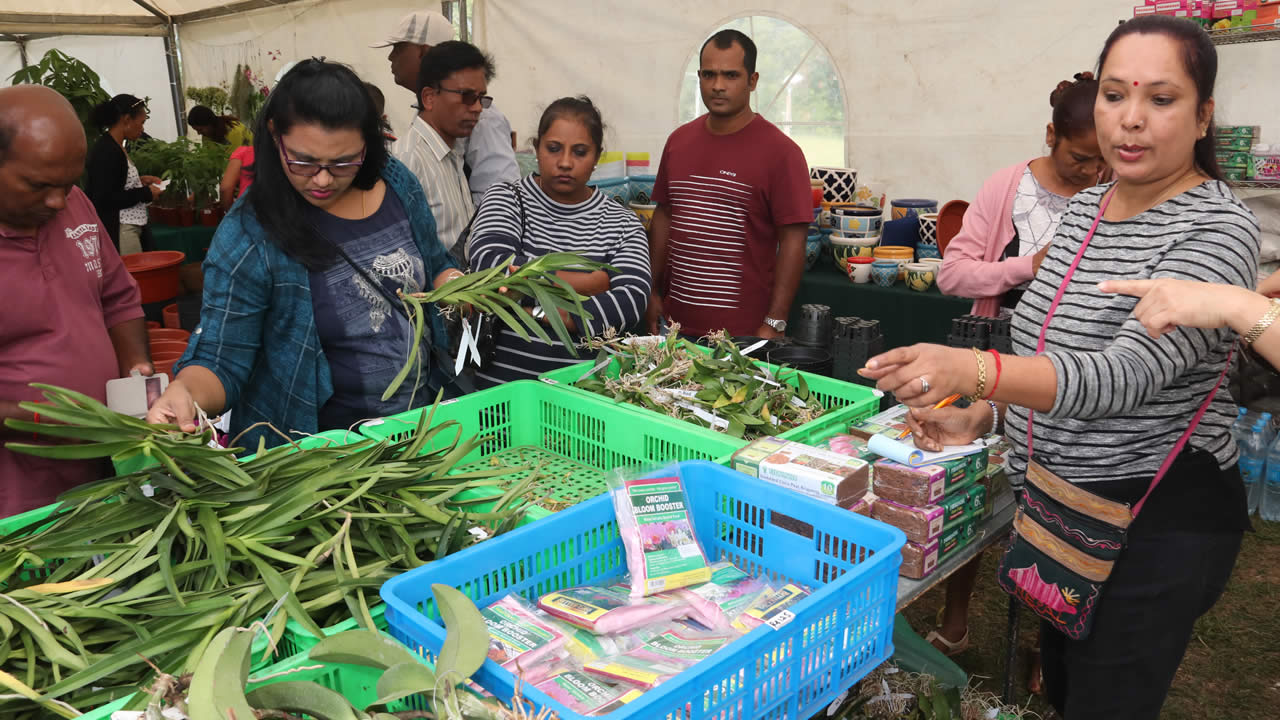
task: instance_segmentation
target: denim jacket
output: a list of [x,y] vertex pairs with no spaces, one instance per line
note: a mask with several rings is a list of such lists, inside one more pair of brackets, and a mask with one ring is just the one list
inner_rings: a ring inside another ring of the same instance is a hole
[[[259,422],[269,422],[284,432],[317,433],[319,410],[333,394],[330,368],[320,344],[315,321],[308,269],[268,240],[249,203],[239,200],[217,229],[203,265],[204,283],[201,319],[181,360],[175,364],[174,371],[197,364],[216,374],[226,393],[226,407],[232,410],[232,436]],[[401,201],[409,218],[415,244],[423,260],[428,284],[442,271],[456,266],[437,238],[435,221],[419,181],[398,161],[390,157],[381,177]],[[267,428],[257,428],[237,443],[253,450],[261,437],[270,448],[285,441]],[[442,320],[433,306],[429,311],[431,335],[422,340],[440,347],[449,347]]]

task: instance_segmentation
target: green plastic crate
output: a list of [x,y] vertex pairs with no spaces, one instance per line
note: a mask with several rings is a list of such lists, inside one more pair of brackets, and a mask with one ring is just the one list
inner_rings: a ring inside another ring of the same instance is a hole
[[[377,669],[345,664],[312,662],[303,652],[270,666],[253,671],[245,690],[249,691],[275,682],[288,681],[311,681],[338,692],[360,709],[378,699],[376,684],[383,671]],[[425,700],[422,696],[411,696],[388,704],[387,711],[394,712],[426,709]],[[127,699],[121,699],[80,716],[84,720],[110,720],[112,713],[124,707]]]
[[[798,378],[803,377],[810,390],[828,411],[821,417],[780,434],[781,438],[807,444],[814,444],[838,432],[845,432],[849,426],[878,412],[882,393],[875,389],[838,380],[810,372],[791,369],[761,361],[755,361],[756,366],[769,369],[775,376],[785,371],[785,381],[794,387],[798,385]],[[541,381],[584,397],[594,398],[648,417],[671,419],[654,411],[627,403],[618,403],[595,393],[577,387],[573,385],[595,366],[596,360],[588,361],[540,375]],[[682,425],[692,428],[702,438],[725,438],[737,444],[725,456],[748,443],[693,423],[677,421]],[[616,378],[619,373],[619,362],[615,357],[601,372],[607,377]],[[690,349],[710,355],[711,349],[689,343]]]
[[[603,474],[612,468],[695,459],[714,459],[733,452],[742,445],[737,439],[712,433],[709,438],[689,424],[658,415],[642,415],[589,393],[571,393],[545,383],[529,380],[508,383],[439,404],[431,423],[455,420],[461,424],[463,436],[478,435],[488,438],[463,460],[458,472],[490,466],[495,462],[515,463],[523,459],[548,461],[547,468],[559,476],[546,498],[557,506],[570,506],[604,492]],[[398,438],[413,432],[424,408],[362,424],[360,432],[374,439]],[[438,443],[450,442],[455,434],[451,432]]]

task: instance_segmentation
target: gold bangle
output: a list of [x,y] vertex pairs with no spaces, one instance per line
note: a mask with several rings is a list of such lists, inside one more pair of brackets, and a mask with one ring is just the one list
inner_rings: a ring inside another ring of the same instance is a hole
[[1273,298],[1267,311],[1252,327],[1243,337],[1243,342],[1247,345],[1251,345],[1258,340],[1261,335],[1269,328],[1280,315],[1280,299]]
[[970,395],[968,399],[974,402],[983,399],[986,394],[986,382],[987,378],[984,353],[975,347],[970,347],[975,356],[978,367],[978,374],[977,387],[973,395]]

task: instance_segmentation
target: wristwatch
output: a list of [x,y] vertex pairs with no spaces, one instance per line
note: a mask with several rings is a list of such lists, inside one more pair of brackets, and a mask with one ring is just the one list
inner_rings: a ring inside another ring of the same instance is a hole
[[763,322],[774,330],[780,333],[785,333],[787,326],[787,321],[785,320],[771,318],[766,316],[763,321]]

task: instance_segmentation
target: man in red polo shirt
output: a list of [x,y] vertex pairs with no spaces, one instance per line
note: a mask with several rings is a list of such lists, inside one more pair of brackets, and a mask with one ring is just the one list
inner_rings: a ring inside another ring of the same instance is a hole
[[[21,401],[39,401],[42,395],[29,384],[39,382],[69,388],[105,402],[106,381],[127,375],[135,368],[148,375],[152,373],[139,292],[100,223],[92,204],[75,184],[82,175],[87,148],[84,132],[70,104],[57,93],[44,87],[26,85],[0,89],[0,420],[13,418],[39,420],[18,406]],[[73,486],[110,474],[101,461],[69,461],[44,459],[0,449],[0,518],[52,503],[58,494]],[[32,441],[32,436],[0,426],[0,440]]]

